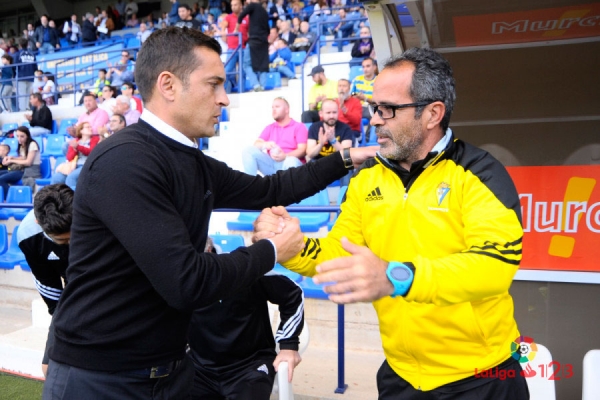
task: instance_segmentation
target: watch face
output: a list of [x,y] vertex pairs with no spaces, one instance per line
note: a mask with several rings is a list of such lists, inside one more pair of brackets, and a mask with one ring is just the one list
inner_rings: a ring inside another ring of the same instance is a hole
[[398,281],[405,281],[409,279],[410,275],[409,271],[405,268],[401,267],[396,267],[392,269],[391,268],[390,274],[392,278]]

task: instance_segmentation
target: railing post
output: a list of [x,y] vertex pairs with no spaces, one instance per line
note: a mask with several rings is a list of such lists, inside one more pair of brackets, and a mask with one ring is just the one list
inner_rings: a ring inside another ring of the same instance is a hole
[[338,379],[337,386],[334,392],[335,393],[343,394],[347,390],[348,385],[344,383],[345,379],[345,310],[344,305],[340,304],[338,307]]

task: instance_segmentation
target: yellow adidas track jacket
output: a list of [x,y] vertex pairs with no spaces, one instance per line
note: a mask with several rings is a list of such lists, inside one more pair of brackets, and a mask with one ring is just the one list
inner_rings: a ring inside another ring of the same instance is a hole
[[413,265],[415,269],[414,283],[405,297],[385,297],[373,303],[378,315],[384,352],[392,369],[414,387],[426,391],[474,375],[476,367],[479,371],[496,366],[510,357],[510,345],[519,335],[513,312],[513,301],[508,291],[521,259],[523,233],[518,195],[511,179],[503,166],[485,151],[453,138],[443,153],[431,154],[417,165],[413,164],[410,174],[380,157],[370,160],[362,166],[351,180],[338,218],[328,237],[321,239],[305,239],[305,248],[301,253],[284,264],[287,268],[305,275],[314,276],[316,266],[323,261],[348,255],[340,246],[340,239],[345,236],[352,242],[367,247],[385,261],[398,261]]

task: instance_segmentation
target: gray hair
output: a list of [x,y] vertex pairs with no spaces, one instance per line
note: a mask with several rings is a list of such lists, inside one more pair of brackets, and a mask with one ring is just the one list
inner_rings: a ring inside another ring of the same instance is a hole
[[[409,93],[414,102],[429,101],[440,101],[444,103],[445,107],[445,113],[441,123],[441,127],[445,132],[448,127],[456,99],[455,84],[452,70],[447,60],[438,53],[428,48],[411,48],[400,55],[394,56],[385,63],[384,68],[393,68],[407,62],[415,66]],[[424,107],[416,107],[415,118],[419,119],[423,111]]]
[[130,100],[127,96],[123,95],[120,95],[116,97],[116,101],[125,104],[130,105]]

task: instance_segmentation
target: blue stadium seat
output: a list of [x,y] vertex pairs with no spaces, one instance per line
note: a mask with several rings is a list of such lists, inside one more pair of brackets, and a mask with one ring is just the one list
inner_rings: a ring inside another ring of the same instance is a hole
[[375,132],[375,127],[373,126],[369,126],[369,137],[367,142],[366,135],[364,135],[362,140],[361,147],[368,146],[377,145],[377,136]]
[[77,118],[73,118],[69,119],[62,119],[60,123],[59,129],[55,133],[66,135],[64,134],[67,134],[67,129],[68,127],[76,124],[78,120]]
[[31,272],[31,269],[26,260],[25,260],[19,263],[20,266],[23,271]]
[[6,253],[0,255],[0,269],[14,269],[14,266],[19,264],[24,261],[25,261],[25,257],[18,246],[17,235],[18,230],[18,226],[16,226],[13,231],[9,249]]
[[228,110],[224,107],[222,107],[221,112],[220,122],[227,122],[229,121]]
[[303,279],[302,275],[299,274],[289,270],[279,264],[276,264],[273,270],[274,273],[288,277],[291,280],[298,283],[302,281]]
[[241,212],[237,220],[227,222],[227,226],[228,230],[236,230],[249,231],[253,230],[252,224],[260,214],[259,212]]
[[267,75],[264,89],[267,90],[272,90],[272,89],[281,87],[281,74],[278,72],[269,72]]
[[44,146],[44,142],[42,138],[43,137],[36,137],[32,139],[37,143],[40,150],[40,154],[43,153]]
[[311,129],[310,128],[312,124],[312,122],[308,122],[303,124],[305,125],[307,129]]
[[8,235],[6,225],[2,224],[0,226],[0,255],[5,253],[8,249]]
[[20,123],[20,126],[24,126],[28,128],[32,127],[31,126],[29,121],[24,121]]
[[50,156],[55,157],[59,157],[64,156],[62,147],[66,140],[65,135],[59,134],[54,135],[47,136],[46,146],[41,156],[48,157]]
[[308,277],[302,281],[299,285],[302,289],[306,298],[328,299],[328,295],[323,291],[323,285],[319,285],[315,284],[312,278]]
[[36,185],[41,186],[49,185],[51,182],[51,177],[53,173],[57,166],[66,161],[66,157],[58,157],[55,159],[54,170],[52,170],[51,166],[51,162],[49,157],[43,157],[41,160],[42,162],[40,167],[42,178],[36,179]]
[[127,41],[126,47],[131,48],[138,48],[142,45],[141,44],[140,40],[136,37],[132,38],[129,38]]
[[363,74],[363,72],[362,65],[354,65],[356,66],[351,66],[350,69],[349,80],[352,81],[355,77]]
[[10,131],[16,129],[19,125],[16,123],[4,123],[2,126],[2,133],[5,134]]
[[[31,187],[27,186],[20,186],[14,185],[9,187],[8,194],[7,193],[6,203],[25,203],[29,204],[32,203],[32,192]],[[26,216],[29,211],[29,208],[3,208],[0,203],[0,219],[7,219],[11,217],[11,216],[18,220],[22,220]]]
[[292,52],[292,56],[290,61],[296,66],[297,66],[301,65],[306,56],[306,51],[295,51],[297,52]]
[[12,156],[18,156],[17,147],[18,149],[18,139],[16,138],[6,138],[2,143],[7,145],[10,146],[10,151],[9,155]]
[[58,124],[56,120],[53,120],[52,122],[52,126],[51,133],[54,134],[58,132]]
[[244,237],[240,235],[227,235],[215,234],[213,235],[209,235],[212,239],[215,246],[218,246],[220,253],[229,253],[235,250],[240,247],[245,247]]
[[[342,204],[341,203],[344,197],[348,187],[346,186],[340,186],[340,187],[337,199],[337,203],[336,203],[338,206]],[[338,214],[336,214],[333,220],[328,223],[328,230],[331,230],[337,218]]]

